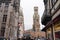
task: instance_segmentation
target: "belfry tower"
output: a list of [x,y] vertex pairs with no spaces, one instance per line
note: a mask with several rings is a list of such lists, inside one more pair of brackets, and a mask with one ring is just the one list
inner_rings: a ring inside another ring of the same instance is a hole
[[33,20],[33,30],[36,31],[40,31],[40,28],[39,17],[38,11],[38,7],[34,7],[34,11]]

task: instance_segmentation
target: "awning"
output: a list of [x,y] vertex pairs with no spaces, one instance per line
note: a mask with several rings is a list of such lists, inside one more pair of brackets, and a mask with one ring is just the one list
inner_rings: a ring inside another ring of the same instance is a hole
[[51,15],[46,12],[48,11],[45,10],[41,19],[41,23],[44,25],[48,24],[46,23],[49,22],[51,19]]
[[51,28],[51,25],[57,23],[59,20],[60,22],[60,15],[58,16],[53,20],[50,20],[42,30],[42,31],[46,31],[50,26]]

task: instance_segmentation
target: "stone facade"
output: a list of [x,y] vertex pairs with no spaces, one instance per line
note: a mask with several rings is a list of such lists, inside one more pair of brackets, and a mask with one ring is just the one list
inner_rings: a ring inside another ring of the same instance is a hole
[[23,36],[24,26],[24,20],[23,11],[21,7],[20,9],[19,20],[19,26],[18,31],[19,29],[18,34],[18,38],[20,38],[20,40]]
[[1,37],[5,38],[9,40],[9,39],[12,40],[17,40],[17,30],[19,15],[18,17],[19,12],[20,2],[20,0],[2,0],[4,1],[0,0],[0,37]]
[[38,11],[38,7],[34,7],[34,11],[33,20],[33,30],[36,31],[40,31],[40,28],[39,17]]

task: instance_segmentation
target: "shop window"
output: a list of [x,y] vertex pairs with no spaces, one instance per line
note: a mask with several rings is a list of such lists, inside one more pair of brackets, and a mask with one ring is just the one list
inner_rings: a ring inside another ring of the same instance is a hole
[[47,36],[48,40],[52,40],[51,29],[52,28],[48,28],[47,31]]
[[0,12],[2,12],[1,7],[1,3],[0,6]]
[[55,32],[55,40],[60,40],[60,23],[56,23],[58,24],[55,24],[54,28]]
[[56,32],[55,33],[55,40],[60,40],[60,31]]
[[2,12],[1,8],[1,4],[0,7],[0,12]]

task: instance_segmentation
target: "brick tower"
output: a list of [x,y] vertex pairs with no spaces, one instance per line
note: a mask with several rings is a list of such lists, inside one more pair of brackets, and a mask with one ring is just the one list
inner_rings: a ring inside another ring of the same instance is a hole
[[34,7],[34,11],[33,20],[33,30],[35,31],[39,31],[40,29],[39,19],[38,8],[39,7]]

